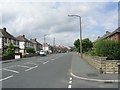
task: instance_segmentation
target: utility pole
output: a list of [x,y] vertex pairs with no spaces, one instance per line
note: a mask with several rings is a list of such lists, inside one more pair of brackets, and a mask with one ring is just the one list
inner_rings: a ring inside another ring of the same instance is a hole
[[55,36],[53,39],[53,46],[55,46]]

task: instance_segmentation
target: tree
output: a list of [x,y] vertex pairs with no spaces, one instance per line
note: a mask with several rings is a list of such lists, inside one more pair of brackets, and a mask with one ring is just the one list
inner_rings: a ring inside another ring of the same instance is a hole
[[[92,49],[93,45],[91,41],[90,42],[89,38],[86,38],[82,40],[82,50],[83,52],[87,52]],[[74,41],[74,44],[76,48],[77,53],[78,52],[80,52],[80,40],[78,39]]]
[[87,52],[91,50],[92,50],[93,44],[89,39],[90,38],[85,38],[87,39],[83,39],[82,42],[82,46],[83,52]]
[[14,57],[14,47],[12,43],[11,42],[8,46],[8,47],[3,55],[3,58],[6,59],[13,59]]
[[74,44],[76,49],[74,49],[78,52],[80,52],[80,40],[78,39],[74,41]]

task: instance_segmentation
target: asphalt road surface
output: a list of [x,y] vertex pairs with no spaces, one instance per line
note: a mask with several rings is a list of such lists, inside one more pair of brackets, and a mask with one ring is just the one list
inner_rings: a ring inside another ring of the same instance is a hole
[[71,66],[72,58],[73,54],[71,53],[63,53],[59,54],[53,54],[43,57],[38,56],[29,58],[25,58],[19,61],[7,63],[2,64],[2,68],[0,69],[2,72],[2,77],[0,80],[1,83],[2,81],[2,88],[117,88],[118,85],[116,83],[112,83],[104,84],[106,83],[95,82],[80,80],[75,78],[70,75],[71,71]]

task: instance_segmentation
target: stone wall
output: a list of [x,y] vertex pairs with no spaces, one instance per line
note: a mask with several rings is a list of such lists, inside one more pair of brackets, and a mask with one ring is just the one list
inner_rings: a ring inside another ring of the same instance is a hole
[[118,66],[119,62],[117,61],[120,61],[120,60],[106,60],[106,57],[101,57],[95,56],[85,55],[84,53],[83,58],[86,62],[92,66],[100,72],[105,74],[108,73],[118,73]]

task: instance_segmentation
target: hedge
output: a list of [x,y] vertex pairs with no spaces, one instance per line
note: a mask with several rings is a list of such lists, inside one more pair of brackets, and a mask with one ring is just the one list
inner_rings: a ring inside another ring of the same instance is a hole
[[120,60],[120,42],[116,42],[111,40],[100,40],[96,42],[93,47],[93,54],[97,56],[100,56],[107,57],[107,59],[109,59]]

